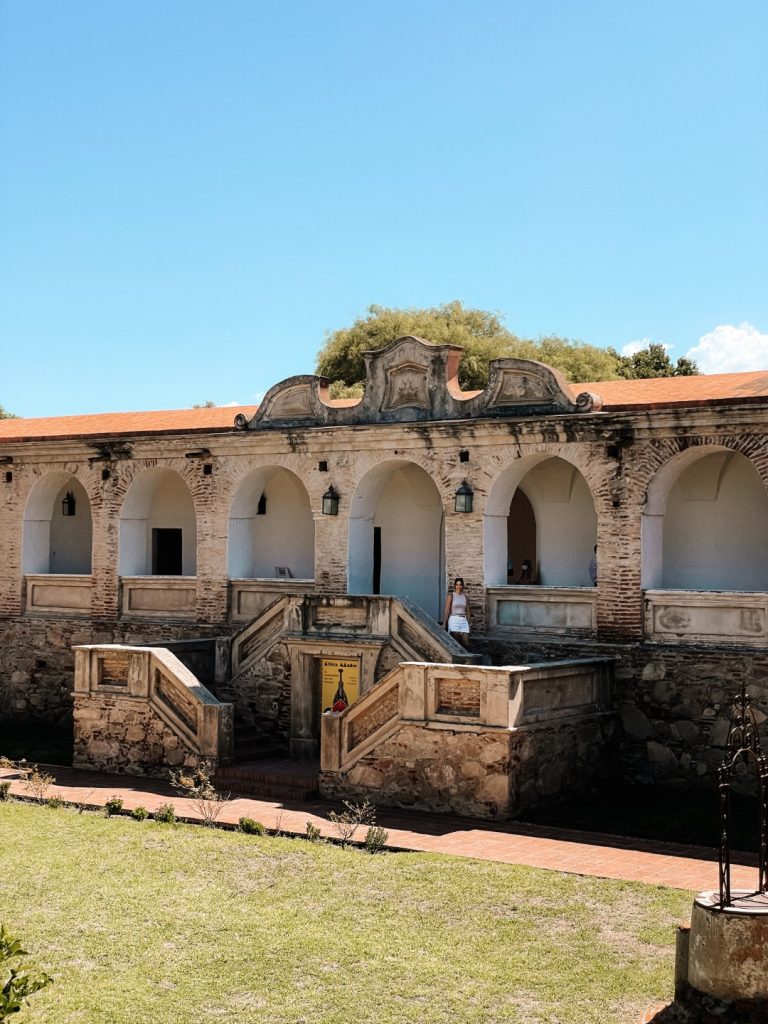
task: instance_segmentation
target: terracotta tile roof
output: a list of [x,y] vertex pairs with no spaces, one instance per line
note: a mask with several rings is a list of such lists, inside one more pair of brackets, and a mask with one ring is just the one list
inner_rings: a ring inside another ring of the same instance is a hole
[[257,406],[227,406],[210,408],[82,415],[59,417],[0,420],[0,443],[4,440],[92,437],[106,438],[111,436],[156,433],[182,433],[198,431],[220,431],[232,429],[235,416],[240,412],[250,417],[256,410]]
[[598,382],[571,385],[577,392],[592,391],[602,396],[604,411],[645,407],[652,408],[674,405],[690,406],[717,403],[749,401],[768,398],[768,370],[737,373]]
[[[235,416],[241,412],[250,418],[258,406],[227,406],[210,408],[97,414],[60,417],[0,420],[0,441],[35,440],[87,437],[105,438],[124,435],[226,431],[232,429]],[[768,399],[768,370],[740,373],[572,384],[574,392],[591,391],[602,396],[604,411],[614,411],[671,406],[691,406],[762,400]],[[354,406],[360,399],[337,399],[331,403],[338,408]]]

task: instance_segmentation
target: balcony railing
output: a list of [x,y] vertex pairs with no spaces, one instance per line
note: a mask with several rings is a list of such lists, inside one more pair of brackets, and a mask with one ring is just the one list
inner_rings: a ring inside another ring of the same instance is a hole
[[197,578],[189,576],[132,576],[121,578],[121,614],[126,617],[174,619],[190,620],[196,618],[196,600]]
[[644,593],[645,627],[646,639],[653,642],[674,643],[704,643],[764,647],[768,642],[768,593],[713,591],[649,590]]
[[73,615],[90,615],[91,609],[92,575],[66,574],[35,574],[26,576],[26,608],[28,613],[37,613],[42,614],[57,613]]
[[574,634],[592,635],[597,627],[597,589],[577,587],[571,588],[538,586],[488,587],[489,616],[488,621],[490,630],[523,633]]

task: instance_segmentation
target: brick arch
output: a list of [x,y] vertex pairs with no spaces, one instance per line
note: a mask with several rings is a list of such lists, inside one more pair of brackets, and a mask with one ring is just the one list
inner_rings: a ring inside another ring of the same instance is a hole
[[228,520],[228,571],[230,578],[275,578],[277,566],[286,566],[294,578],[311,580],[314,576],[314,521],[309,493],[303,482],[295,472],[282,464],[265,462],[257,466],[251,465],[248,472],[238,475],[238,484],[231,493]]
[[[90,575],[92,563],[93,532],[90,495],[85,483],[78,476],[76,466],[67,466],[62,469],[51,469],[37,476],[27,491],[23,517],[22,546],[22,569],[25,574],[40,573]],[[74,515],[63,515],[63,498],[69,494],[74,498]]]
[[365,459],[367,466],[357,477],[348,505],[349,533],[347,579],[349,593],[367,593],[376,592],[409,598],[435,619],[439,617],[445,582],[444,498],[430,471],[417,459],[387,455]]
[[[496,472],[488,488],[483,508],[483,569],[486,586],[506,585],[508,578],[508,531],[515,526],[509,523],[510,503],[519,487],[529,500],[535,516],[539,550],[526,555],[537,562],[536,580],[541,583],[559,586],[590,586],[589,565],[597,535],[597,514],[593,489],[595,478],[594,469],[585,473],[588,458],[580,452],[568,452],[560,445],[547,445],[509,462]],[[542,471],[537,479],[529,475],[539,467]]]
[[682,447],[673,443],[657,446],[655,471],[649,475],[641,524],[642,550],[642,584],[645,589],[735,590],[768,591],[768,555],[764,555],[768,521],[768,461],[765,444],[756,438],[741,439],[708,437]]
[[119,575],[151,575],[155,573],[157,552],[153,552],[153,530],[181,530],[181,575],[194,576],[196,572],[198,511],[193,490],[196,482],[190,478],[194,471],[189,465],[168,463],[157,460],[144,460],[122,471],[115,489],[115,497],[119,503],[120,540],[119,545]]

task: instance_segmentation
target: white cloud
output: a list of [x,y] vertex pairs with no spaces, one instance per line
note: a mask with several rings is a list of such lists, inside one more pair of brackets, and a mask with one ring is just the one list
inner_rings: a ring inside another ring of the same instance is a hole
[[225,405],[221,406],[225,408],[230,407],[238,407],[242,404],[238,401],[232,401],[223,404]]
[[[647,349],[650,345],[655,343],[651,337],[646,337],[639,340],[630,341],[622,347],[621,352],[622,356],[632,356],[643,349]],[[666,343],[661,343],[664,350],[669,350],[672,346]]]
[[699,343],[686,353],[686,357],[695,360],[702,373],[721,373],[768,369],[768,334],[762,333],[751,324],[743,322],[738,325],[721,325],[700,338]]
[[648,346],[651,342],[651,338],[643,338],[643,339],[631,341],[623,346],[621,350],[621,355],[629,357],[635,354]]

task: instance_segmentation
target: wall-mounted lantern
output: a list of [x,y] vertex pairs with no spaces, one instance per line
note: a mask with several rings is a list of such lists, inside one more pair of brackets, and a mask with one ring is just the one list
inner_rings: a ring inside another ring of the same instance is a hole
[[76,512],[76,500],[71,491],[68,491],[62,502],[62,515],[66,517],[75,516]]
[[473,491],[465,479],[455,493],[455,502],[454,507],[456,512],[467,513],[471,513],[473,508]]
[[339,498],[332,485],[331,485],[322,497],[322,514],[335,516],[338,514]]

